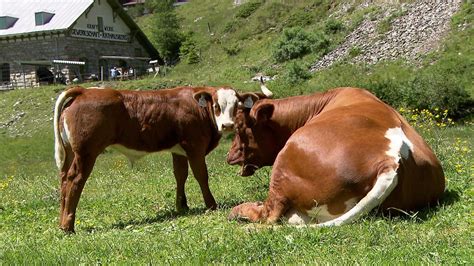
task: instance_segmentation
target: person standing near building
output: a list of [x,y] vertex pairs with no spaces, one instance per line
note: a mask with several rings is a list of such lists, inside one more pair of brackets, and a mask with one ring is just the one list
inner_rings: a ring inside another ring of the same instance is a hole
[[118,72],[116,68],[117,67],[113,67],[111,70],[111,79],[114,80],[117,78],[117,72]]

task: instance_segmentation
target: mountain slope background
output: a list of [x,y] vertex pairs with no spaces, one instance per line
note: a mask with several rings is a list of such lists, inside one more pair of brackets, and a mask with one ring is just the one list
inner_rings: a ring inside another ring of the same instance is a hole
[[[197,50],[198,58],[196,63],[190,64],[184,59],[166,72],[166,76],[156,81],[164,86],[182,84],[209,84],[216,85],[229,84],[241,90],[258,90],[258,84],[251,81],[252,77],[262,74],[275,79],[268,84],[278,97],[309,93],[340,86],[355,86],[367,88],[391,105],[423,109],[448,108],[451,116],[462,117],[472,114],[472,98],[474,94],[474,50],[472,19],[473,15],[472,1],[447,1],[322,1],[248,1],[240,5],[234,5],[234,1],[195,0],[176,8],[182,31]],[[153,14],[136,19],[148,36],[153,40],[153,23]],[[275,55],[282,51],[286,53],[299,52],[296,56],[280,60]],[[300,39],[303,34],[307,40],[308,44]],[[297,38],[284,38],[289,34]],[[296,33],[288,32],[296,28]],[[454,102],[447,98],[458,99]]]

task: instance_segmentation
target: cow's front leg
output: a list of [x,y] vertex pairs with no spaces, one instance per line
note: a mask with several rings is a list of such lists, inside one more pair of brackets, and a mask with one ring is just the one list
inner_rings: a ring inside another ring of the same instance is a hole
[[273,223],[277,222],[288,208],[288,202],[285,198],[275,194],[276,193],[270,193],[269,197],[264,203],[260,202],[250,202],[241,204],[233,208],[231,212],[228,217],[229,220],[241,220],[253,222],[257,222],[259,221],[269,223]]
[[236,220],[243,221],[256,222],[260,221],[264,218],[265,218],[263,213],[264,207],[262,202],[247,202],[234,207],[228,217],[229,220]]
[[189,162],[194,175],[198,182],[200,186],[206,206],[207,208],[212,209],[216,209],[217,205],[215,200],[209,188],[208,179],[208,172],[206,164],[204,155],[200,156],[196,156],[192,158],[189,158]]
[[177,185],[176,190],[176,209],[180,214],[189,210],[185,193],[185,183],[187,179],[188,173],[188,159],[184,156],[179,155],[172,153],[173,161],[173,166],[174,174],[176,181]]

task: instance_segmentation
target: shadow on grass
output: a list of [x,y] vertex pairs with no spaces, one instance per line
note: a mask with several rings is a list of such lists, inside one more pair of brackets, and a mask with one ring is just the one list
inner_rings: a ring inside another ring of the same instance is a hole
[[384,213],[383,217],[384,216],[389,218],[393,217],[397,217],[398,219],[405,220],[409,220],[415,222],[423,222],[429,220],[440,209],[451,205],[460,200],[460,196],[458,191],[447,189],[441,198],[436,205],[428,206],[417,211],[411,211],[407,212],[402,210],[396,209],[390,209],[389,213]]
[[206,212],[207,208],[192,208],[185,212],[179,213],[173,210],[169,210],[159,211],[156,216],[152,217],[146,217],[142,219],[133,219],[126,221],[120,221],[111,225],[113,229],[122,229],[126,228],[130,226],[145,225],[164,222],[173,220],[179,217],[188,217],[200,215]]
[[[154,216],[147,217],[140,219],[131,219],[127,221],[119,221],[111,225],[111,227],[105,228],[100,227],[90,226],[83,228],[84,231],[89,232],[94,232],[106,230],[111,229],[127,229],[131,227],[136,226],[149,225],[173,220],[180,217],[189,217],[203,215],[210,210],[204,207],[198,208],[192,208],[185,212],[181,213],[174,210],[161,210]],[[232,199],[227,199],[219,204],[217,211],[221,210],[227,212],[233,207],[241,203],[241,201]]]

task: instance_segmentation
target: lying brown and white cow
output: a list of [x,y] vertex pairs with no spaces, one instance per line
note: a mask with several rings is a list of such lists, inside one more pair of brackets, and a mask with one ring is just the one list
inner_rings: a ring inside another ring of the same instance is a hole
[[172,153],[174,173],[177,182],[176,209],[180,211],[188,209],[184,188],[188,173],[188,161],[200,187],[207,207],[213,210],[217,206],[208,185],[208,173],[204,156],[217,146],[222,131],[232,130],[234,117],[238,102],[239,95],[231,88],[198,87],[184,87],[153,91],[134,91],[75,87],[63,92],[57,99],[54,118],[55,148],[55,159],[60,172],[61,182],[60,227],[66,231],[73,231],[76,208],[85,183],[93,168],[96,158],[108,146],[114,147],[133,161],[149,153],[167,150]]
[[[242,176],[252,175],[257,168],[273,164],[268,197],[264,203],[243,203],[232,210],[228,218],[273,223],[285,215],[290,223],[299,224],[313,223],[317,226],[328,226],[346,224],[380,205],[383,210],[397,209],[404,210],[412,210],[435,204],[445,190],[445,179],[440,163],[431,149],[417,132],[409,125],[405,119],[392,108],[365,90],[354,88],[338,88],[327,92],[276,100],[263,99],[256,102],[251,109],[239,110],[235,121],[236,135],[227,159],[228,163],[242,165]],[[258,99],[254,96],[246,100],[249,107]]]

